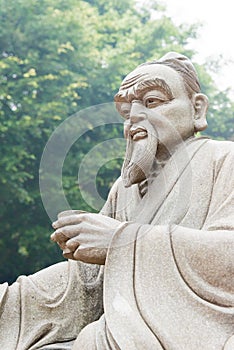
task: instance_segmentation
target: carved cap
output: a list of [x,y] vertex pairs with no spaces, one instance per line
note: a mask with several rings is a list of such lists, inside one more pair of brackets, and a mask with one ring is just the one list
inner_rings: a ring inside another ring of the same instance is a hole
[[200,86],[197,73],[194,66],[189,58],[179,53],[174,52],[170,52],[161,57],[160,59],[147,62],[142,64],[141,66],[145,65],[156,64],[162,64],[170,67],[178,72],[182,77],[184,81],[187,90],[190,96],[191,96],[192,92],[196,93],[200,92]]
[[156,61],[164,63],[162,62],[169,60],[175,60],[181,62],[179,63],[188,69],[188,70],[192,70],[197,76],[197,73],[194,66],[189,58],[179,53],[173,52],[169,52],[163,56],[158,60]]

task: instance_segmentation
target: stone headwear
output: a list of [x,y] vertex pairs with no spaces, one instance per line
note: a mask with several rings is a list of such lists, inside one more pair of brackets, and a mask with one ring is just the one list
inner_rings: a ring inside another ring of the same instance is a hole
[[190,97],[195,93],[199,93],[200,91],[200,86],[198,78],[197,73],[190,59],[183,55],[175,52],[169,52],[162,57],[158,60],[155,60],[144,63],[140,66],[144,65],[155,64],[162,64],[170,67],[179,73],[182,77],[184,81],[185,87],[188,93],[189,97]]

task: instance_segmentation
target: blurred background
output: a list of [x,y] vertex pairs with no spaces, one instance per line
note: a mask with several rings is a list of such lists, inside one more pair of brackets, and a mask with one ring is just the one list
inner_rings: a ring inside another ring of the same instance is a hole
[[[120,0],[0,0],[0,282],[12,282],[20,274],[29,274],[53,263],[63,259],[55,244],[50,242],[51,223],[43,207],[39,187],[39,166],[43,150],[51,134],[62,121],[77,112],[91,106],[112,101],[124,76],[139,64],[151,59],[157,59],[169,51],[177,51],[190,57],[195,64],[200,79],[203,92],[208,95],[210,102],[208,117],[209,128],[203,133],[215,139],[234,140],[233,57],[231,42],[232,24],[230,4],[225,0],[219,5],[212,2],[158,1]],[[63,189],[72,208],[94,211],[82,198],[77,180],[77,171],[84,155],[101,140],[122,137],[122,127],[113,124],[96,128],[92,128],[71,147],[63,168]],[[121,157],[107,163],[99,169],[96,178],[97,188],[104,199],[110,187],[119,174],[122,161]]]

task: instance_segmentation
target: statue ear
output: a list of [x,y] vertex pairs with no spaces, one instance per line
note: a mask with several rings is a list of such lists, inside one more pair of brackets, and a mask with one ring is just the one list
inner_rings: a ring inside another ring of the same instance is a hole
[[193,103],[195,111],[194,118],[194,128],[195,132],[201,131],[207,128],[206,114],[208,109],[208,100],[207,96],[201,93],[198,93],[193,96]]

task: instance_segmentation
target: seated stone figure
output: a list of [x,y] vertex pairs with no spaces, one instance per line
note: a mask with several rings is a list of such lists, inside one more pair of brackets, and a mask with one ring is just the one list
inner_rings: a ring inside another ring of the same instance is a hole
[[64,212],[53,225],[55,231],[51,238],[59,244],[68,261],[57,264],[28,277],[21,277],[11,286],[4,284],[0,286],[0,343],[2,349],[73,349],[124,350],[147,349],[188,350],[234,350],[234,146],[232,142],[211,140],[203,137],[195,137],[196,132],[206,129],[207,97],[201,93],[196,71],[188,58],[177,53],[169,53],[159,60],[146,63],[138,67],[125,78],[115,98],[117,109],[125,119],[124,130],[127,141],[126,155],[121,176],[112,187],[106,203],[100,214],[82,213],[75,211]]

